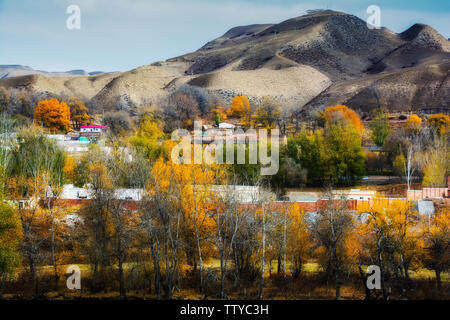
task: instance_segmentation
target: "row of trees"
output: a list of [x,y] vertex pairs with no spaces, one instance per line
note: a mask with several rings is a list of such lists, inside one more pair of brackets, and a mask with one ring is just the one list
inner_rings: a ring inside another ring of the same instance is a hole
[[[280,170],[277,175],[268,180],[275,189],[329,184],[350,185],[355,183],[365,174],[393,174],[406,177],[409,189],[412,181],[422,179],[425,186],[443,186],[448,168],[448,129],[450,125],[450,117],[442,114],[431,115],[425,122],[418,115],[412,115],[402,128],[393,128],[389,122],[389,114],[382,109],[374,110],[369,127],[365,129],[356,113],[345,106],[330,107],[314,115],[314,127],[305,122],[300,126],[297,121],[294,129],[295,117],[275,99],[268,97],[263,98],[255,108],[246,96],[235,96],[229,108],[217,106],[220,102],[215,96],[200,88],[185,85],[179,88],[157,103],[162,107],[142,108],[138,117],[131,118],[128,112],[123,110],[106,113],[104,120],[114,135],[129,138],[133,145],[145,153],[148,160],[154,161],[161,153],[161,141],[169,138],[166,134],[177,128],[191,128],[195,119],[215,118],[217,124],[229,117],[238,122],[245,128],[260,126],[270,129],[276,127],[280,128],[282,135],[293,130],[297,132],[289,138],[287,147],[282,146]],[[74,130],[89,123],[92,119],[85,104],[79,99],[71,97],[60,102],[55,99],[38,101],[34,116],[37,123],[44,125],[52,131],[68,131],[71,123]],[[238,165],[233,172],[238,174],[240,183],[253,183],[260,178],[257,174],[258,166]],[[369,152],[362,149],[361,144],[369,137],[377,145],[383,148],[382,152]],[[7,105],[11,99],[8,92],[2,89],[2,104]],[[141,129],[146,126],[153,128]]]
[[71,128],[78,130],[80,126],[90,124],[92,119],[84,101],[76,97],[52,97],[47,94],[40,94],[24,90],[13,89],[7,90],[3,87],[0,87],[0,111],[13,115],[17,122],[21,125],[25,125],[31,118],[37,121],[40,126],[41,122],[44,126],[55,132],[67,132]]

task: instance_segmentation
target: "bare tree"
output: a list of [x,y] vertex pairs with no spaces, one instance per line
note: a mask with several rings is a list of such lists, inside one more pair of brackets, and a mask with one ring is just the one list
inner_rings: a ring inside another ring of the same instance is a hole
[[344,262],[344,258],[342,254],[345,238],[352,227],[352,218],[347,207],[346,199],[340,199],[333,193],[332,189],[328,189],[324,195],[324,197],[327,201],[326,207],[320,210],[313,224],[313,231],[318,241],[326,250],[329,257],[327,272],[329,274],[334,272],[336,295],[336,299],[340,299],[340,291],[342,279]]
[[239,213],[239,205],[237,193],[231,186],[229,191],[220,199],[217,199],[220,201],[216,207],[216,211],[213,218],[214,218],[216,225],[216,238],[220,261],[220,275],[221,291],[220,295],[223,300],[227,298],[225,281],[228,270],[228,265],[229,259],[232,253],[240,223],[241,217]]
[[263,299],[263,290],[265,274],[265,263],[266,241],[266,216],[268,201],[270,198],[270,193],[261,187],[260,186],[259,197],[258,201],[261,208],[261,227],[262,225],[261,234],[262,234],[261,239],[261,274],[259,288],[259,299]]

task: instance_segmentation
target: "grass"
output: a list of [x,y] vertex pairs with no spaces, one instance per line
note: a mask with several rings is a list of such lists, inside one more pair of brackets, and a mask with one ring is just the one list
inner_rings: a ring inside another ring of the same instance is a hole
[[[435,271],[424,268],[422,268],[415,271],[409,270],[410,278],[420,280],[435,279]],[[302,266],[302,271],[308,273],[313,273],[320,272],[321,268],[318,263],[313,261],[309,261]],[[210,269],[214,269],[216,272],[220,272],[220,259],[212,259],[204,264],[204,268]],[[39,267],[40,274],[53,274],[53,266],[48,265]],[[76,264],[80,269],[82,274],[91,272],[91,266],[88,264]],[[442,282],[450,282],[450,272],[441,272],[441,278]],[[64,274],[66,269],[70,265],[61,265],[57,267],[60,274]],[[272,273],[276,273],[277,269],[277,261],[273,259],[272,264]],[[125,271],[130,270],[134,263],[125,263],[124,266]],[[267,277],[269,273],[270,266],[266,264],[265,273]],[[232,261],[228,261],[228,271],[232,266]],[[27,268],[23,268],[19,271],[26,272],[29,270]],[[285,269],[290,270],[290,263],[288,263]],[[367,267],[363,266],[363,270]]]

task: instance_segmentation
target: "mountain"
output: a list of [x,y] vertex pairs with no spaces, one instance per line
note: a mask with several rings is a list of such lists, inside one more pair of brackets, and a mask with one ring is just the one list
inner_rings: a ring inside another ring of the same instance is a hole
[[0,85],[11,87],[26,87],[34,90],[75,95],[88,99],[105,108],[114,108],[121,96],[126,96],[137,105],[146,104],[185,84],[201,87],[220,96],[228,103],[234,95],[245,94],[255,101],[267,95],[275,97],[288,107],[293,107],[303,113],[324,106],[342,103],[364,112],[381,106],[393,112],[398,112],[448,109],[450,98],[450,42],[429,26],[418,24],[399,34],[394,33],[386,28],[370,30],[364,21],[352,15],[333,11],[320,11],[284,21],[278,24],[260,24],[233,28],[220,37],[207,43],[197,51],[121,73],[64,77],[51,77],[40,74],[30,76],[0,79]]
[[46,71],[36,70],[28,66],[16,65],[0,65],[0,79],[4,78],[28,75],[38,74],[47,76],[51,77],[55,77],[59,76],[61,77],[74,76],[86,76],[99,74],[103,73],[102,71],[88,72],[84,70],[72,70],[64,72],[50,72]]

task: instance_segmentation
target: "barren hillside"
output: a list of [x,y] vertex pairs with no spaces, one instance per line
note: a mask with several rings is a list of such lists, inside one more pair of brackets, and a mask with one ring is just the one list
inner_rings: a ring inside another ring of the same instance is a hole
[[89,99],[106,109],[114,108],[122,94],[138,105],[154,101],[184,83],[204,88],[219,95],[227,102],[234,94],[243,94],[256,99],[268,95],[276,97],[284,103],[305,111],[325,105],[344,103],[353,108],[366,111],[381,105],[392,111],[400,111],[434,109],[447,109],[450,98],[449,72],[450,68],[450,42],[429,26],[417,24],[400,34],[396,34],[387,29],[369,30],[365,22],[354,16],[339,12],[325,11],[306,15],[275,24],[252,25],[233,28],[220,37],[210,42],[195,52],[121,73],[71,77],[50,77],[43,75],[26,76],[1,79],[0,84],[7,87],[25,87],[33,90],[78,96]]

